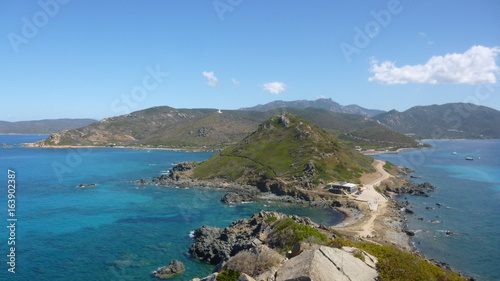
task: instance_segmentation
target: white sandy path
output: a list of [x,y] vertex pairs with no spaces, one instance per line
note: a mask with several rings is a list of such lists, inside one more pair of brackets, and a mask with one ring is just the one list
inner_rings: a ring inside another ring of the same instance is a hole
[[379,185],[383,181],[389,178],[391,175],[386,172],[383,167],[386,162],[379,160],[375,160],[374,166],[381,175],[380,177],[370,183],[365,185],[365,188],[361,195],[359,195],[355,200],[367,202],[371,211],[376,213],[379,204],[387,202],[387,199],[383,195],[379,193],[375,190],[375,186]]
[[358,196],[356,200],[367,202],[371,211],[371,215],[367,221],[363,224],[362,229],[358,231],[358,235],[362,237],[366,237],[372,234],[374,230],[374,226],[375,220],[379,214],[383,213],[385,210],[387,199],[373,188],[378,185],[383,181],[392,176],[386,172],[383,167],[386,162],[379,160],[375,160],[374,166],[381,176],[370,183],[365,185],[365,189],[362,194]]

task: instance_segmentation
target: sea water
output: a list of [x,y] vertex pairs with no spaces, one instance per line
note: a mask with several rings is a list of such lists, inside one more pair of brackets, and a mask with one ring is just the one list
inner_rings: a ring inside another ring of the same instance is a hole
[[[17,144],[45,139],[45,135],[0,135],[0,154],[0,280],[154,280],[150,273],[159,267],[167,265],[173,258],[182,261],[186,267],[186,272],[170,280],[190,280],[195,277],[203,277],[211,273],[213,267],[190,258],[187,252],[193,241],[189,233],[203,225],[225,227],[237,219],[247,218],[261,210],[273,210],[309,217],[319,223],[333,225],[343,219],[343,215],[336,211],[265,202],[234,205],[223,204],[219,201],[225,192],[198,188],[183,189],[137,184],[131,181],[144,178],[149,180],[164,173],[178,161],[203,161],[213,153],[157,150],[140,150],[113,148],[71,148],[65,149],[35,148],[23,148]],[[14,170],[16,177],[15,231],[10,231],[7,227],[11,223],[8,211],[8,169]],[[15,273],[9,272],[10,249],[15,246]],[[97,184],[93,187],[79,188],[79,184]],[[11,235],[14,235],[15,245],[8,244]]]
[[[397,165],[409,167],[415,170],[411,180],[418,183],[427,182],[438,187],[435,191],[429,193],[431,197],[423,197],[406,195],[397,199],[410,202],[409,208],[416,213],[407,216],[408,227],[416,232],[413,241],[417,249],[430,258],[449,263],[451,267],[479,280],[500,280],[500,140],[443,140],[441,141],[427,141],[434,148],[430,149],[404,151],[398,154],[386,154],[374,157],[391,162]],[[469,156],[474,160],[465,160]]]

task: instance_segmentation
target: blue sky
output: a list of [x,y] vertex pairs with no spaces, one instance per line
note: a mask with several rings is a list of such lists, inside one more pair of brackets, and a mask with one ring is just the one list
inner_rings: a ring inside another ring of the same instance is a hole
[[465,101],[500,109],[500,96],[498,58],[500,43],[500,1],[413,1],[406,0],[372,1],[312,1],[214,0],[204,1],[170,0],[133,1],[55,0],[25,1],[5,0],[0,2],[0,68],[1,84],[0,120],[13,121],[55,118],[105,118],[155,106],[167,105],[178,108],[207,108],[235,109],[280,100],[331,98],[342,105],[355,104],[368,108],[403,111],[413,106]]

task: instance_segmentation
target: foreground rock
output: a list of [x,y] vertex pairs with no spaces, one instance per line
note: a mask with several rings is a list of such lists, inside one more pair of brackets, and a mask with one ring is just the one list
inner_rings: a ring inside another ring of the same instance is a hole
[[162,267],[153,272],[153,275],[157,277],[157,278],[164,279],[172,277],[185,271],[185,268],[183,263],[177,260],[172,260],[168,266],[166,266]]
[[[308,250],[291,259],[286,261],[276,274],[276,281],[297,280],[343,281],[370,280],[377,280],[378,274],[375,269],[360,259],[354,256],[353,254],[343,250],[324,246],[318,246],[312,249]],[[368,259],[375,264],[378,262],[376,258],[363,252],[365,259]]]

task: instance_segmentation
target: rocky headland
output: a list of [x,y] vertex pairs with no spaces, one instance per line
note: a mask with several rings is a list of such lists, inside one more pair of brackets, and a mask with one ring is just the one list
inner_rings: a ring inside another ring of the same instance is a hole
[[225,229],[203,226],[193,232],[195,242],[188,251],[193,257],[216,266],[214,273],[202,279],[197,278],[192,281],[239,280],[281,281],[290,280],[427,280],[463,280],[459,275],[431,264],[417,257],[390,247],[369,243],[361,239],[342,235],[332,228],[314,223],[310,219],[273,212],[261,211],[250,218],[236,221]]

